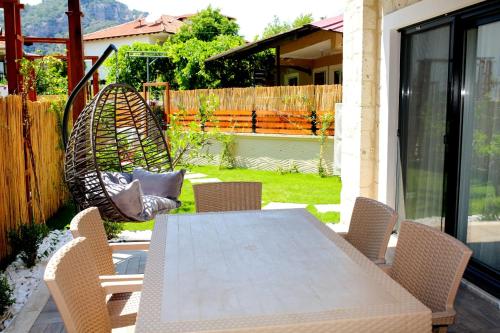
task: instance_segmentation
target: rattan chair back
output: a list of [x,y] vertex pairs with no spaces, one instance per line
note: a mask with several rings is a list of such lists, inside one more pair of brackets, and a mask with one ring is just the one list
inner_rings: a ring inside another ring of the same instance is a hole
[[112,84],[103,88],[88,104],[80,114],[75,124],[67,145],[65,159],[65,179],[79,210],[94,206],[99,208],[104,219],[116,221],[132,221],[138,218],[131,216],[127,216],[114,204],[106,190],[102,177],[101,171],[132,172],[134,168],[140,167],[153,172],[162,172],[171,171],[172,165],[170,154],[161,126],[157,118],[140,94],[131,86],[123,84]]
[[89,245],[89,251],[90,251],[99,275],[110,275],[115,274],[115,269],[112,257],[112,251],[108,243],[106,234],[99,211],[96,207],[90,207],[78,213],[72,220],[70,224],[70,229],[74,238],[81,237],[85,237]]
[[218,182],[216,183],[211,183],[197,184],[193,185],[195,200],[196,212],[202,212],[238,211],[245,210],[260,210],[262,198],[262,184],[259,182]]
[[88,251],[88,240],[80,237],[71,241],[56,252],[50,260],[45,270],[44,279],[64,322],[67,332],[71,333],[96,332],[111,332],[111,323],[106,304],[106,296],[103,290],[100,286],[96,269],[92,262],[92,258]]
[[385,263],[385,255],[391,233],[397,220],[398,216],[394,209],[378,201],[368,198],[362,197],[358,197],[353,208],[349,230],[345,237],[350,243],[371,260],[377,263]]
[[422,224],[408,221],[401,223],[393,264],[390,271],[391,277],[395,280],[434,312],[453,311],[453,305],[458,288],[465,269],[471,255],[472,251],[460,241],[438,230]]

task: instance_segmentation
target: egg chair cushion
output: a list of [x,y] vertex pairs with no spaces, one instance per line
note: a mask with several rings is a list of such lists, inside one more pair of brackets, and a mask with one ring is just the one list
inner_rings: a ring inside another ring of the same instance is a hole
[[152,219],[158,212],[165,213],[172,209],[178,208],[180,206],[180,202],[166,198],[150,195],[145,195],[142,197],[144,205],[144,209],[140,217],[143,221]]
[[185,170],[173,171],[174,172],[156,173],[139,168],[133,170],[133,180],[139,180],[144,195],[149,195],[176,200],[180,195],[183,183],[185,172]]
[[143,196],[140,183],[138,180],[135,180],[130,183],[125,185],[116,183],[106,180],[105,185],[106,190],[111,199],[118,208],[127,216],[135,219],[141,215],[144,209]]
[[115,172],[103,171],[105,172],[101,172],[101,176],[105,182],[113,182],[111,183],[126,185],[132,182],[133,178],[132,174],[131,173],[123,172]]

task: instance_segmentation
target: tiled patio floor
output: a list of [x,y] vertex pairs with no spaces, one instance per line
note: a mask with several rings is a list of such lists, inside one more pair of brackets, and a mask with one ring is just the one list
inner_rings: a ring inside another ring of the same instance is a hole
[[[449,332],[463,332],[486,333],[500,332],[500,310],[471,291],[467,287],[461,286],[458,293],[455,306],[457,313],[456,324],[449,328]],[[64,326],[54,303],[51,298],[49,300],[32,327],[29,333],[54,333],[65,332]],[[147,256],[144,252],[135,252],[131,253],[125,253],[117,256],[117,272],[124,274],[143,273]]]

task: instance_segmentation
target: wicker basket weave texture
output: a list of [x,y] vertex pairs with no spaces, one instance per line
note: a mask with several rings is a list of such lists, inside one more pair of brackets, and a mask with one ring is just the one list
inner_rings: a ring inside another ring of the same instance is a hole
[[262,183],[258,182],[220,182],[216,183],[209,183],[193,185],[196,209],[197,212],[213,212],[230,211],[253,210],[260,210],[262,198]]
[[116,273],[112,257],[112,251],[108,243],[102,220],[98,208],[92,207],[79,212],[72,220],[70,224],[70,229],[74,238],[81,237],[85,237],[88,241],[90,251],[99,275],[111,275]]
[[363,197],[358,197],[355,202],[348,232],[344,238],[348,241],[371,260],[377,263],[385,263],[385,256],[390,236],[398,217],[397,213],[390,207],[382,203],[375,200]]
[[453,305],[460,281],[472,252],[468,247],[456,239],[438,230],[422,224],[408,221],[403,221],[401,225],[393,264],[390,270],[391,277],[427,306],[435,313],[440,312],[453,311]]
[[114,221],[134,221],[137,217],[127,216],[114,204],[106,190],[101,174],[102,171],[132,172],[134,168],[141,167],[152,172],[164,172],[172,170],[169,149],[157,118],[139,93],[133,87],[123,84],[111,84],[102,89],[84,109],[78,118],[69,139],[65,157],[65,179],[79,210],[94,206],[99,208],[103,218]]
[[106,297],[104,292],[99,283],[97,271],[91,260],[85,238],[80,237],[71,241],[56,252],[49,262],[45,271],[44,278],[57,306],[62,318],[69,333],[78,332],[111,332],[111,323],[106,304]]

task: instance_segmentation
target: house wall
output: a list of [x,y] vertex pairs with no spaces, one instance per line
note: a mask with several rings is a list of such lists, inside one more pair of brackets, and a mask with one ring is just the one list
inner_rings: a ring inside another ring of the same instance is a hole
[[[129,36],[117,38],[102,39],[94,40],[84,41],[84,52],[86,56],[101,56],[104,51],[110,44],[114,44],[118,48],[124,45],[131,45],[135,42],[147,43],[151,44],[155,44],[159,42],[164,42],[169,35],[167,34],[156,34],[152,35],[143,35]],[[107,75],[106,67],[101,67],[99,70],[100,79],[105,79]]]

